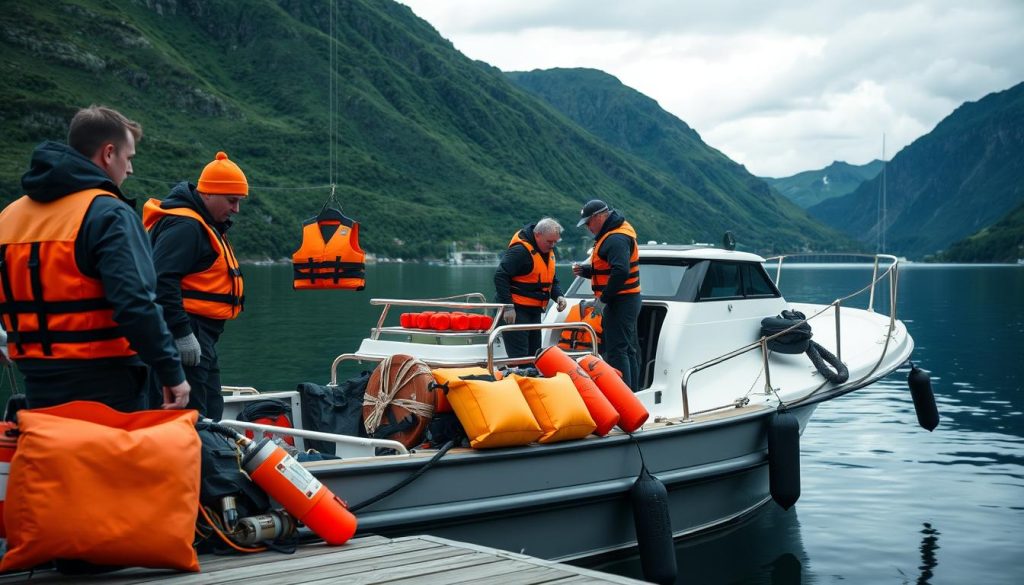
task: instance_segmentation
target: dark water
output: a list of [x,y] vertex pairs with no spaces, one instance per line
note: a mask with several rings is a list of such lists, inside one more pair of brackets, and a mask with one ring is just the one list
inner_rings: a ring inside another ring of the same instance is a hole
[[[969,267],[908,265],[901,274],[898,312],[916,340],[915,361],[931,373],[941,417],[940,425],[932,434],[918,428],[903,369],[880,383],[819,407],[801,440],[802,497],[788,513],[771,503],[746,522],[728,530],[681,542],[677,547],[680,583],[933,583],[1024,584],[1024,421],[1021,395],[1024,373],[1024,267]],[[422,298],[477,291],[492,294],[492,267],[444,267],[413,264],[385,264],[369,267],[367,291],[291,291],[288,266],[246,267],[247,311],[229,325],[220,346],[224,384],[257,386],[260,390],[291,389],[302,381],[327,382],[333,357],[354,350],[380,314],[367,303],[371,297]],[[805,267],[783,270],[781,288],[790,300],[828,302],[864,285],[870,269]],[[601,570],[641,577],[638,561],[627,559],[599,566]],[[558,275],[570,279],[567,266]],[[884,295],[875,307],[888,305]]]

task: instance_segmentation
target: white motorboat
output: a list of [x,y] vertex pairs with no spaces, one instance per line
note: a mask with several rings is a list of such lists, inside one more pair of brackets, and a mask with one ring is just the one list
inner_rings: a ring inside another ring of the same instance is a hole
[[[874,383],[907,362],[914,342],[895,314],[899,261],[894,256],[875,256],[871,280],[863,288],[826,306],[785,300],[777,287],[783,257],[773,280],[759,255],[704,247],[652,245],[640,249],[643,304],[638,324],[643,389],[635,393],[651,414],[644,426],[630,434],[616,430],[607,435],[557,443],[493,449],[454,448],[442,454],[430,448],[410,451],[395,441],[330,435],[302,428],[298,392],[240,394],[226,398],[228,416],[252,400],[274,397],[290,401],[297,429],[280,432],[294,435],[300,448],[304,438],[333,440],[341,459],[305,463],[310,471],[350,504],[373,502],[358,508],[359,532],[391,536],[424,533],[559,560],[577,559],[636,546],[633,512],[627,495],[643,464],[666,486],[672,534],[678,538],[736,521],[770,501],[768,433],[781,411],[794,414],[802,432],[818,404]],[[401,310],[478,311],[497,316],[505,306],[486,302],[480,293],[439,300],[373,299],[370,304],[381,309],[379,321],[355,352],[338,355],[331,368],[331,385],[338,385],[337,368],[350,361],[376,362],[397,354],[413,355],[433,367],[480,365],[492,369],[524,361],[507,359],[499,337],[504,330],[541,327],[547,346],[555,342],[568,312],[550,308],[541,325],[494,326],[486,332],[430,331],[394,325]],[[798,311],[805,315],[817,343],[848,370],[848,379],[837,378],[831,369],[816,367],[807,356],[771,350],[789,331],[762,335],[762,321],[785,311]],[[590,299],[589,281],[577,278],[566,293],[572,303]],[[874,307],[878,291],[886,291],[886,312]],[[228,425],[266,430],[274,428],[228,420]]]

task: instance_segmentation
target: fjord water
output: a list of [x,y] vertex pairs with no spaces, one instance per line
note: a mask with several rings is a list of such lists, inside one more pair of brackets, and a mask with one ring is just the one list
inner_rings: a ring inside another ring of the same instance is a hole
[[[801,440],[802,497],[787,513],[771,502],[745,522],[725,530],[677,543],[679,583],[1024,583],[1024,417],[1021,394],[1024,377],[1024,266],[944,266],[909,264],[902,268],[897,310],[916,340],[914,361],[931,374],[941,420],[932,434],[918,427],[903,368],[879,383],[819,407]],[[369,266],[366,291],[291,291],[289,266],[245,266],[247,307],[242,317],[228,326],[220,347],[224,384],[254,385],[262,390],[291,389],[300,381],[327,382],[333,357],[354,350],[379,317],[379,309],[368,305],[369,298],[425,298],[477,291],[492,295],[493,268],[432,266],[406,263]],[[783,293],[793,301],[829,302],[862,287],[870,278],[869,266],[783,268],[780,282]],[[600,570],[641,577],[638,559],[623,558],[599,566]],[[876,299],[876,308],[888,307],[887,294]],[[558,275],[567,283],[572,276],[560,266]],[[864,295],[850,304],[866,307]]]

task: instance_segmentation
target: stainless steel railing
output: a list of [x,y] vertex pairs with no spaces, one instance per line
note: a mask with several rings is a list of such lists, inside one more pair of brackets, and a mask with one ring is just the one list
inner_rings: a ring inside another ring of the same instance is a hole
[[[846,296],[837,299],[814,314],[794,323],[791,327],[770,336],[763,336],[754,342],[685,370],[681,382],[681,387],[684,421],[690,418],[688,393],[690,377],[696,373],[728,361],[755,349],[760,349],[762,353],[762,364],[765,374],[765,395],[774,392],[771,384],[768,342],[787,333],[802,323],[809,321],[831,309],[835,310],[836,340],[837,358],[841,359],[841,305],[850,299],[870,290],[867,311],[874,312],[875,287],[888,276],[889,293],[889,324],[884,347],[876,364],[866,373],[855,381],[849,381],[844,384],[859,383],[875,372],[886,355],[896,321],[896,305],[898,290],[899,258],[886,254],[869,255],[865,254],[838,254],[834,256],[873,258],[874,264],[871,282],[866,286]],[[777,287],[781,276],[781,268],[784,259],[813,255],[809,254],[795,254],[768,258],[766,262],[777,260],[775,283]],[[735,407],[736,401],[700,412],[705,412]],[[885,269],[883,273],[879,274],[879,261],[884,259],[892,262]]]

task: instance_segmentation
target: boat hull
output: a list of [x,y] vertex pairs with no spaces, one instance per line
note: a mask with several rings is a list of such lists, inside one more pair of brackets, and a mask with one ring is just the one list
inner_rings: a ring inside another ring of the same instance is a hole
[[[636,546],[629,490],[641,469],[641,450],[648,469],[666,485],[673,533],[678,537],[703,531],[740,519],[768,501],[768,464],[766,430],[774,408],[749,407],[713,420],[655,425],[631,436],[621,434],[545,446],[532,445],[508,450],[450,452],[411,484],[358,512],[359,533],[395,536],[425,533],[555,560],[574,560]],[[427,462],[426,458],[383,461],[379,457],[374,461],[310,465],[310,470],[352,506],[393,487]],[[811,405],[795,410],[803,428],[815,407]]]

